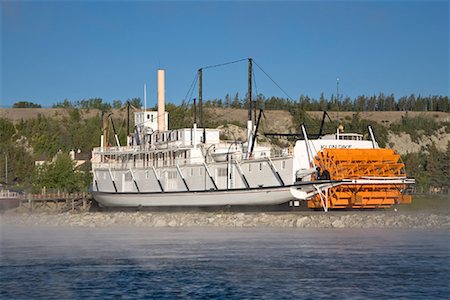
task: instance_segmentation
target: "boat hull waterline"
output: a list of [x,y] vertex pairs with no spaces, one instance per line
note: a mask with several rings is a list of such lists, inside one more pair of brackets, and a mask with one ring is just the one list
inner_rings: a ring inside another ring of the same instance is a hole
[[[298,191],[305,195],[314,191],[315,189],[311,183],[307,184],[272,187],[266,187],[245,189],[223,190],[199,191],[192,191],[148,193],[132,193],[128,192],[120,193],[110,192],[92,191],[93,198],[102,206],[107,207],[154,207],[177,206],[201,207],[212,206],[231,206],[272,205],[282,204],[294,199],[298,199]],[[335,185],[337,181],[330,181],[328,182],[317,182],[320,187]]]

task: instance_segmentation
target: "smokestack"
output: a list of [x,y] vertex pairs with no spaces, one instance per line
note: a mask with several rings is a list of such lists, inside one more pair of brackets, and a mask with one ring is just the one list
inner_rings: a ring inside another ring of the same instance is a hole
[[164,131],[166,130],[165,125],[165,72],[163,69],[159,69],[157,72],[158,89],[157,93],[158,101],[158,130],[160,131]]

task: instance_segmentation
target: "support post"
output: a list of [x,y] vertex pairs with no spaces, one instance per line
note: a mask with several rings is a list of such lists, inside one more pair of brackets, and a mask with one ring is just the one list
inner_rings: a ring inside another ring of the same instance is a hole
[[93,176],[94,184],[97,190],[98,191],[99,191],[98,184],[96,177],[96,174],[94,170],[93,172]]
[[270,167],[275,176],[279,182],[280,184],[280,186],[285,186],[285,184],[278,171],[274,165],[270,157],[267,157],[267,160]]
[[112,181],[114,188],[114,189],[116,193],[118,192],[117,188],[112,172],[110,168],[108,169],[110,176],[110,177]]
[[117,146],[120,147],[120,143],[115,127],[111,114],[109,117],[111,121],[111,123],[113,130],[116,143]]
[[319,195],[321,201],[322,207],[323,207],[325,212],[328,212],[328,189],[326,190],[326,194],[324,195],[322,191],[317,185],[313,185],[314,187],[317,191]]
[[159,177],[156,171],[155,167],[152,167],[152,169],[156,178],[158,183],[162,193],[163,191],[164,193],[164,189],[161,182]]
[[205,162],[203,162],[203,164],[205,168],[206,172],[208,175],[211,181],[214,186],[215,190],[218,190],[218,188],[210,172],[208,167],[207,166]]
[[315,168],[316,167],[314,161],[312,152],[307,134],[306,129],[304,125],[301,126],[301,127],[305,142],[307,153],[308,159],[310,166]]
[[187,191],[191,191],[190,190],[184,176],[183,175],[177,163],[176,166],[178,173],[179,173],[182,180],[185,186]]
[[133,181],[138,192],[140,193],[140,189],[139,188],[135,177],[133,172],[131,168],[129,168],[130,173],[133,179]]
[[[255,130],[253,136],[253,140],[251,146],[250,153],[250,157],[252,156],[254,147],[256,143],[256,139],[258,130],[261,117],[263,110],[261,109],[257,120]],[[255,115],[256,117],[256,114]]]
[[241,168],[241,167],[237,161],[235,161],[235,166],[236,164],[237,169],[240,174],[245,186],[246,186],[246,189],[249,189],[250,187],[248,182]]
[[374,135],[373,131],[371,126],[369,124],[368,129],[372,143],[372,145],[374,149],[378,148],[377,145]]

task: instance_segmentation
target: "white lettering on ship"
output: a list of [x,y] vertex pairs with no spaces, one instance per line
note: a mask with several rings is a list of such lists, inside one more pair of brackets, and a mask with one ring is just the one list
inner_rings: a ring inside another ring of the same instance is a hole
[[351,148],[351,145],[323,145],[322,144],[321,149],[328,148],[338,148],[347,149]]

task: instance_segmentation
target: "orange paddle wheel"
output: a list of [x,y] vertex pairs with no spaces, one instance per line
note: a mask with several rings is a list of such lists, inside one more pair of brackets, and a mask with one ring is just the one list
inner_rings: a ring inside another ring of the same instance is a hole
[[[320,174],[315,174],[315,179],[327,177],[333,180],[350,179],[356,182],[338,186],[330,189],[327,196],[326,203],[328,209],[347,209],[351,208],[355,209],[370,208],[388,208],[395,204],[402,203],[411,204],[411,196],[403,194],[408,187],[406,184],[384,184],[382,179],[402,178],[406,178],[405,165],[401,160],[400,156],[390,149],[322,149],[314,159],[316,166],[320,167]],[[308,207],[314,209],[323,208],[323,203],[318,195],[308,201]],[[377,183],[371,183],[371,179],[376,179]]]

